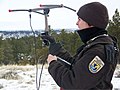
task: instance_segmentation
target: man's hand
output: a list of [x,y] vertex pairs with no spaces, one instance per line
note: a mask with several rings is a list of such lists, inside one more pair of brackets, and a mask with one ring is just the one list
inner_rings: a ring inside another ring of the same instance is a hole
[[51,43],[55,43],[55,40],[52,36],[48,35],[42,35],[41,37],[43,41],[46,41],[50,43],[51,45]]
[[47,59],[48,63],[48,65],[51,61],[56,60],[57,60],[57,57],[50,54],[49,54]]
[[[49,42],[49,54],[55,55],[59,55],[58,54],[60,51],[62,47],[60,43],[57,43],[53,37],[48,35],[43,35],[41,36],[42,40],[47,40],[45,41]],[[47,46],[48,46],[48,45],[47,44]]]

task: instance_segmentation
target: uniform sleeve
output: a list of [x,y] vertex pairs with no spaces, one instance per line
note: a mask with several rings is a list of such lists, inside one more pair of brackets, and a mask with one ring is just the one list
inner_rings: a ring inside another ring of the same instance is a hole
[[56,61],[52,62],[49,66],[48,70],[51,75],[57,84],[61,87],[65,89],[89,89],[97,85],[100,81],[102,77],[103,77],[106,70],[106,66],[104,62],[103,61],[104,65],[103,66],[98,72],[94,73],[96,72],[91,72],[90,68],[89,68],[91,63],[96,56],[98,56],[102,61],[106,60],[105,59],[104,53],[99,50],[96,48],[95,49],[87,50],[89,51],[85,52],[83,56],[77,60],[73,67],[71,68],[73,69],[69,69],[65,67],[65,66],[60,63]]

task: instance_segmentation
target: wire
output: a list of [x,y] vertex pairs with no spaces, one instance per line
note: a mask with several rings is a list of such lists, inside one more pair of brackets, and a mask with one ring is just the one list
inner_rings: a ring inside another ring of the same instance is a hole
[[41,79],[44,65],[45,63],[46,57],[43,61],[43,62],[41,70],[39,80],[39,84],[37,80],[38,80],[38,60],[36,54],[37,54],[36,49],[36,40],[35,33],[32,27],[31,18],[31,13],[29,14],[30,22],[30,27],[32,31],[34,38],[34,43],[35,51],[35,55],[36,67],[36,86],[37,90],[41,89],[40,88]]
[[46,57],[43,61],[42,67],[41,70],[39,79],[39,83],[38,90],[40,89],[41,81],[41,80],[43,69],[45,62],[46,58],[47,59]]
[[[30,25],[30,27],[32,31],[34,39],[34,44],[35,50],[34,54],[35,52],[35,57],[36,69],[36,89],[37,87],[38,88],[38,84],[37,81],[38,75],[37,77],[38,73],[38,61],[36,55],[36,42],[35,33],[32,27],[31,18],[31,13],[29,13]],[[37,90],[38,90],[38,89],[37,89]]]

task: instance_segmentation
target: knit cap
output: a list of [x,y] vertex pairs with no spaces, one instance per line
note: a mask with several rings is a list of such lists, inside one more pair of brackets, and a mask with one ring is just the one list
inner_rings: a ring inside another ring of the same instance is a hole
[[86,4],[81,7],[78,11],[77,13],[78,17],[79,17],[90,25],[100,28],[105,29],[107,25],[109,20],[108,11],[106,7],[107,6],[105,6],[102,4],[98,2],[93,2]]

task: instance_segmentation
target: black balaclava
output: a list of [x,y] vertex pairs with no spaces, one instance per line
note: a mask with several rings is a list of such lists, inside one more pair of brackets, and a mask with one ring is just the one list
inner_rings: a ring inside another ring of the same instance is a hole
[[90,28],[89,28],[81,30],[77,30],[77,32],[79,35],[82,41],[82,42],[86,44],[86,42],[95,37],[103,34],[107,34],[107,31],[105,29],[101,29],[96,27],[92,27]]

